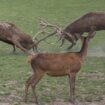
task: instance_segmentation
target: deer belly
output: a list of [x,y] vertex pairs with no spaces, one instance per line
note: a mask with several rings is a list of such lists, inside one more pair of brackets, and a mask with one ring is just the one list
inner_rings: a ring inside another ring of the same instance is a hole
[[5,39],[1,39],[0,37],[0,41],[10,44],[15,45],[10,41]]
[[56,71],[49,71],[48,70],[47,75],[52,76],[63,76],[67,75],[67,71],[58,70]]

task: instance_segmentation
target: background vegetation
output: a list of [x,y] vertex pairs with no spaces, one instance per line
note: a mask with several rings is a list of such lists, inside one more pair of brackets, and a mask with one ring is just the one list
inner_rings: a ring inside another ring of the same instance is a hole
[[[39,29],[38,22],[38,18],[43,18],[47,20],[51,23],[56,24],[63,28],[84,14],[88,12],[95,11],[105,11],[105,0],[0,0],[0,20],[3,21],[13,22],[25,32],[33,37],[35,34]],[[94,52],[92,56],[86,58],[81,70],[78,75],[76,85],[76,96],[79,101],[100,101],[104,99],[105,93],[105,69],[104,71],[105,65],[104,53],[105,47],[105,40],[104,42],[105,37],[104,33],[105,31],[100,31],[102,32],[97,32],[96,36],[94,38],[91,42],[89,46],[89,53],[87,54]],[[11,53],[12,49],[12,46],[10,46],[4,43],[0,42],[0,101],[4,102],[16,103],[20,105],[20,101],[23,101],[24,89],[24,84],[26,80],[29,76],[29,68],[26,62],[27,55],[24,54],[18,49],[15,55]],[[42,102],[46,103],[52,100],[61,99],[65,101],[67,101],[69,96],[69,86],[68,82],[67,77],[63,77],[53,78],[46,76],[40,82],[37,86],[37,91],[38,97],[40,102]],[[40,51],[49,52],[58,52],[65,51],[66,47],[70,44],[68,42],[65,44],[63,48],[59,48],[59,44],[56,44],[57,38],[49,38],[48,42],[51,42],[56,43],[52,45],[50,45],[43,42],[42,42],[39,47]],[[81,45],[78,41],[79,44],[78,44],[72,49],[78,51]],[[30,90],[29,97],[31,101],[32,99],[32,94]],[[43,36],[38,36],[39,39]]]

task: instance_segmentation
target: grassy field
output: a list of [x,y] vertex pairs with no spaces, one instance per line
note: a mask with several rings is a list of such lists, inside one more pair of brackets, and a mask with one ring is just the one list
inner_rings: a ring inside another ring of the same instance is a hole
[[[3,21],[7,21],[12,22],[16,24],[25,32],[32,36],[34,36],[36,32],[37,32],[39,28],[38,23],[38,18],[43,18],[47,20],[52,23],[60,25],[63,28],[71,22],[73,21],[82,15],[88,12],[93,11],[105,11],[105,0],[0,0],[0,20]],[[19,103],[23,101],[24,89],[24,84],[26,80],[29,76],[29,68],[26,62],[27,55],[23,54],[18,48],[16,54],[12,54],[11,51],[12,51],[12,47],[11,46],[4,43],[0,42],[0,102],[4,102],[11,103],[11,105],[22,105],[24,104]],[[78,75],[76,85],[76,96],[79,101],[87,101],[91,102],[96,101],[100,102],[101,101],[105,98],[105,69],[104,71],[105,65],[105,58],[103,57],[90,57],[86,58],[81,70]],[[69,96],[69,89],[68,78],[66,77],[53,78],[46,76],[40,81],[40,82],[37,86],[37,90],[38,98],[40,103],[46,103],[52,100],[55,100],[60,99],[64,101],[67,101]],[[96,36],[94,38],[91,42],[89,46],[89,51],[94,51],[92,50],[98,47],[105,51],[105,43],[104,39],[105,39],[104,31],[100,31],[102,32],[97,32]],[[57,39],[53,38],[51,38],[47,41],[55,43],[54,45],[49,45],[45,43],[41,43],[40,45],[40,49],[41,51],[50,52],[58,52],[66,50],[64,49],[68,46],[68,42],[63,48],[59,48],[59,44],[56,44]],[[79,50],[81,44],[77,44],[74,48],[74,50]],[[32,94],[30,90],[29,97],[29,101],[33,100],[32,99]],[[100,52],[97,49],[96,52]],[[43,36],[39,36],[39,38],[41,37]]]

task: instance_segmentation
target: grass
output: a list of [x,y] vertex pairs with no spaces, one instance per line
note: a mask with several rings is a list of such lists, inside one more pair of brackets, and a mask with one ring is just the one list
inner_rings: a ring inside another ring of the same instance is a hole
[[[82,15],[88,12],[93,11],[105,11],[105,0],[59,0],[44,0],[46,1],[40,0],[8,0],[0,0],[0,20],[3,21],[7,21],[12,22],[16,24],[25,32],[33,36],[35,35],[39,28],[38,23],[38,18],[44,18],[50,22],[55,24],[59,24],[62,27],[64,27]],[[12,47],[4,43],[0,42],[0,96],[0,100],[3,101],[3,97],[5,98],[9,96],[9,98],[13,100],[13,102],[18,102],[23,99],[24,91],[24,84],[26,80],[29,76],[29,68],[26,62],[26,60],[27,56],[25,55],[18,49],[16,54],[11,54]],[[105,94],[105,82],[104,78],[105,70],[104,71],[105,65],[105,58],[103,57],[88,57],[85,61],[79,74],[78,75],[76,85],[76,96],[79,100],[84,101],[98,101],[102,100],[102,99]],[[48,102],[55,99],[63,99],[67,102],[69,95],[69,86],[67,77],[63,77],[53,78],[46,76],[40,81],[40,82],[37,87],[37,92],[39,100],[39,101]],[[55,38],[51,38],[47,41],[56,43],[54,45],[50,45],[45,43],[41,43],[40,45],[40,49],[41,51],[52,52],[57,52],[64,51],[67,46],[68,46],[68,41],[66,44],[63,48],[59,48],[59,44],[56,44],[57,39]],[[96,36],[94,38],[91,42],[89,46],[89,51],[97,47],[101,47],[104,51],[105,48],[104,43],[105,45],[105,40],[104,31],[100,31],[102,32],[97,32]],[[80,44],[77,44],[74,48],[74,50],[79,50],[80,48]],[[32,98],[32,94],[30,90],[29,97],[31,101]],[[43,36],[38,36],[39,39]]]
[[[104,68],[105,62],[105,58],[98,58],[90,57],[92,58],[87,58],[84,63],[82,68],[77,77],[76,86],[76,96],[79,101],[90,101],[88,102],[96,101],[100,101],[102,100],[105,93],[104,86],[105,88],[105,81],[104,77],[105,73]],[[17,102],[21,100],[21,101],[23,100],[24,90],[24,84],[25,80],[29,77],[28,71],[28,67],[24,62],[26,61],[24,60],[25,56],[23,55],[19,55],[17,56],[21,56],[17,58],[16,56],[18,55],[6,55],[4,56],[9,60],[10,60],[15,63],[13,65],[11,62],[7,63],[7,60],[1,63],[0,64],[1,68],[3,68],[4,69],[0,69],[0,97],[6,97],[6,96],[10,97],[10,100],[12,97],[13,102],[15,101]],[[39,101],[40,102],[48,102],[52,100],[59,99],[63,99],[61,100],[67,101],[69,97],[69,87],[68,78],[66,77],[54,77],[44,76],[44,77],[39,83],[37,86],[37,93]],[[32,94],[30,89],[29,94],[29,101],[32,101]],[[10,96],[13,95],[14,95],[14,97]],[[4,66],[5,65],[7,66]]]

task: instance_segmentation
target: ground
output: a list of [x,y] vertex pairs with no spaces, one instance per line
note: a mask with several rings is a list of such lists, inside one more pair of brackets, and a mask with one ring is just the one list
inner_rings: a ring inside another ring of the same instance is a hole
[[[90,57],[88,56],[87,60],[86,58],[82,69],[78,75],[78,77],[76,83],[76,98],[78,99],[77,103],[79,104],[77,105],[105,105],[105,89],[104,91],[105,83],[105,76],[104,65],[105,61],[104,57]],[[55,78],[47,76],[45,76],[38,85],[37,87],[37,91],[38,99],[40,104],[38,105],[73,105],[67,102],[69,97],[69,86],[68,81],[66,77],[61,77]],[[11,72],[7,74],[6,74],[4,79],[6,80],[4,85],[4,82],[3,81],[0,85],[0,105],[34,105],[34,101],[32,95],[31,90],[29,91],[28,104],[25,104],[24,101],[24,83],[20,83],[22,82],[18,81],[18,78],[14,80],[13,81],[11,77],[12,77]],[[20,76],[22,76],[24,72],[24,71],[19,70],[18,72],[22,73],[21,74]],[[13,70],[12,72],[13,74],[17,74],[17,72]],[[26,81],[23,78],[21,81]],[[28,73],[26,77],[24,78],[28,77],[29,73]],[[97,64],[95,63],[96,61],[97,63]],[[3,75],[4,74],[0,75],[3,76]],[[99,70],[100,67],[100,72]],[[9,78],[7,77],[10,76]],[[10,79],[11,79],[11,80],[7,80]],[[13,56],[12,54],[11,56]],[[21,68],[21,65],[20,66]]]
[[[38,23],[39,23],[38,19],[41,18],[48,20],[50,23],[55,24],[63,28],[81,16],[88,12],[95,11],[105,11],[105,0],[7,0],[0,0],[0,21],[6,21],[15,23],[18,27],[26,33],[33,37],[36,33],[40,29]],[[93,38],[89,44],[88,53],[88,55],[84,61],[84,64],[83,64],[81,69],[77,76],[76,85],[76,100],[77,98],[79,104],[77,105],[105,105],[105,30],[98,32],[97,31],[95,37]],[[29,67],[27,63],[26,64],[27,55],[18,49],[17,50],[15,54],[12,53],[12,46],[8,45],[4,43],[0,42],[0,105],[34,105],[33,103],[33,99],[31,90],[29,91],[29,95],[28,104],[23,103],[24,97],[24,86],[25,82],[29,76]],[[68,103],[69,93],[69,89],[68,78],[66,77],[62,77],[54,78],[46,76],[38,83],[37,88],[37,92],[38,100],[41,105],[71,105]],[[59,53],[62,52],[66,52],[66,48],[71,44],[67,42],[66,42],[64,46],[60,49],[60,42],[57,43],[58,38],[56,37],[52,37],[47,40],[50,44],[43,42],[39,45],[39,51],[44,52],[55,52]],[[76,45],[71,51],[79,51],[81,47],[81,43],[79,40]],[[44,35],[40,35],[39,34],[38,39],[40,39]]]

